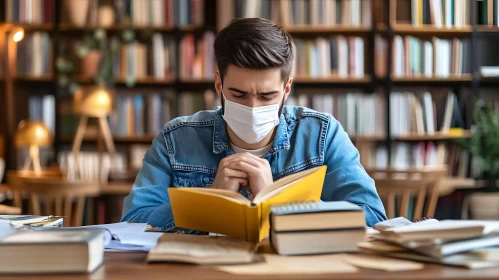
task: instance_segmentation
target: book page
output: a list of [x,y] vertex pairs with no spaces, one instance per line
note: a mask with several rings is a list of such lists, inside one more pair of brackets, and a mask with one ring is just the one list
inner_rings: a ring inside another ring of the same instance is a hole
[[267,199],[274,196],[298,181],[320,169],[322,167],[317,167],[315,168],[309,169],[298,173],[287,176],[276,181],[272,184],[268,186],[263,189],[254,197],[253,202],[254,204],[258,204]]
[[251,201],[240,193],[227,190],[223,189],[201,188],[183,188],[186,190],[194,192],[197,192],[214,195],[221,196],[227,199],[238,203],[247,204]]

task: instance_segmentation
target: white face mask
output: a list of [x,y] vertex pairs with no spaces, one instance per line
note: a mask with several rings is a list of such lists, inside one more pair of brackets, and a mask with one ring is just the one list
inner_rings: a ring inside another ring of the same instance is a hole
[[222,90],[222,94],[224,99],[224,113],[223,117],[232,131],[241,139],[248,144],[254,144],[260,142],[263,138],[269,134],[271,130],[279,124],[279,111],[280,103],[261,107],[250,107],[233,102],[226,99]]

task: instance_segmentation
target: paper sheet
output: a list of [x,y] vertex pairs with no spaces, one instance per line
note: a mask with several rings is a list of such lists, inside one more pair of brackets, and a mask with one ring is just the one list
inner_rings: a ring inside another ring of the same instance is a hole
[[108,230],[117,240],[106,240],[106,249],[129,251],[148,251],[156,245],[157,241],[164,233],[158,232],[145,232],[146,223],[132,223],[123,222],[119,223],[97,225],[85,226],[80,228],[103,228]]
[[391,258],[384,257],[376,255],[358,254],[349,254],[345,256],[344,261],[357,267],[364,268],[381,270],[388,271],[403,271],[418,270],[424,268],[424,264],[416,262]]
[[296,275],[315,274],[342,273],[354,273],[358,271],[358,269],[342,260],[344,254],[326,255],[302,256],[284,256],[269,254],[264,254],[265,262],[243,265],[219,266],[216,268],[219,270],[234,274],[243,275],[279,275],[292,274]]

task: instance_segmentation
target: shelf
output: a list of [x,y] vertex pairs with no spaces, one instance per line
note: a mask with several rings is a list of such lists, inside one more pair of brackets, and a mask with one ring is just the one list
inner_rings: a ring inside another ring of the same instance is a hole
[[337,33],[367,33],[372,30],[370,27],[362,26],[354,26],[336,25],[332,26],[316,25],[288,25],[283,27],[288,33],[293,34],[305,34],[328,33],[332,34]]
[[499,27],[495,26],[485,26],[477,25],[476,29],[478,32],[489,33],[499,33]]
[[300,77],[296,77],[293,79],[293,83],[298,84],[362,84],[369,83],[370,81],[370,76],[365,76],[361,78],[357,78],[351,77],[342,78],[335,76],[336,77],[324,78]]
[[129,26],[119,25],[107,27],[100,27],[96,26],[90,27],[83,27],[75,26],[67,24],[61,24],[59,27],[59,31],[64,32],[75,32],[94,31],[98,29],[102,29],[111,32],[119,32],[124,30],[131,29],[137,31],[145,30],[149,31],[158,32],[172,32],[177,30],[184,32],[192,32],[206,29],[201,25],[195,25],[173,26]]
[[15,26],[21,27],[23,28],[25,32],[47,31],[51,31],[54,30],[55,25],[52,23],[38,24],[18,23],[11,23]]
[[367,142],[382,141],[386,140],[385,136],[350,136],[350,139],[354,142]]
[[55,81],[54,76],[50,74],[46,75],[38,76],[20,75],[16,75],[14,78],[15,81],[22,82],[45,82],[43,83],[53,82]]
[[[149,77],[145,78],[139,78],[135,80],[134,84],[137,85],[171,85],[175,83],[175,79],[156,79],[152,77]],[[83,84],[90,84],[95,83],[94,78],[92,77],[75,77],[75,79],[78,83]],[[125,84],[125,80],[123,79],[117,79],[115,82],[116,84],[121,85]]]
[[[144,135],[142,136],[135,136],[125,137],[113,136],[114,143],[151,143],[155,137],[157,135]],[[72,143],[74,140],[74,135],[61,135],[60,138],[61,141],[67,143]],[[83,142],[97,142],[97,138],[95,137],[84,137]]]
[[471,34],[472,30],[471,26],[463,26],[462,28],[450,27],[452,28],[443,27],[439,28],[433,25],[429,25],[415,26],[411,24],[395,24],[392,28],[396,34],[405,35],[443,35],[462,36],[466,36]]
[[419,135],[417,133],[413,133],[397,137],[394,139],[401,141],[428,141],[445,140],[458,139],[467,138],[471,137],[471,132],[469,131],[464,131],[460,134],[452,134],[437,132],[435,134],[431,135],[427,134]]
[[99,193],[101,195],[128,195],[130,192],[132,188],[133,184],[133,182],[109,182],[106,184],[101,186]]
[[472,79],[472,75],[468,73],[465,73],[460,76],[440,77],[430,77],[430,78],[423,76],[401,77],[396,77],[392,76],[391,78],[393,82],[398,83],[460,83],[458,82],[465,83],[471,83]]
[[498,86],[499,84],[499,77],[480,77],[480,78],[479,82],[480,86]]
[[199,79],[195,78],[191,79],[181,78],[179,81],[179,83],[188,84],[214,84],[214,80],[210,79]]

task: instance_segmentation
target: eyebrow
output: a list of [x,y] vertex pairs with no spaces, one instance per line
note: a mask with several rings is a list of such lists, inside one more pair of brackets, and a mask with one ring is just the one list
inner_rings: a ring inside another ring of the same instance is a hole
[[[269,95],[279,93],[279,91],[275,90],[271,91],[263,92],[260,92],[256,94],[263,95]],[[229,88],[229,90],[237,92],[243,94],[248,94],[248,92],[235,88]]]

